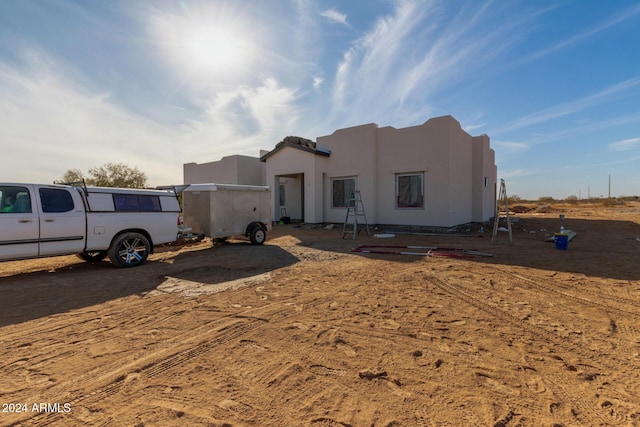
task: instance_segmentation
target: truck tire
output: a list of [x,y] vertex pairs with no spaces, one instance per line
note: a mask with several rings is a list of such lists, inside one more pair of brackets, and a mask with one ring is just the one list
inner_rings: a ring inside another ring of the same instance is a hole
[[108,251],[109,258],[114,265],[118,267],[134,267],[140,265],[145,262],[150,252],[151,248],[149,240],[142,234],[134,232],[129,232],[117,235]]
[[91,263],[98,262],[102,261],[107,255],[109,251],[87,251],[77,254],[76,254],[79,258],[83,260]]
[[266,239],[266,230],[261,226],[257,224],[255,225],[254,225],[249,234],[250,239],[251,243],[255,245],[259,245],[263,244]]

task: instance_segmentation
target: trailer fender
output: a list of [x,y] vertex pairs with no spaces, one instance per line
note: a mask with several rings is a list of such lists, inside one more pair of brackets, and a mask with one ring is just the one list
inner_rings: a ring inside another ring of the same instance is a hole
[[255,222],[251,222],[246,228],[245,232],[245,236],[249,236],[256,225],[263,229],[266,233],[267,229],[267,227],[263,222],[257,221],[253,221]]

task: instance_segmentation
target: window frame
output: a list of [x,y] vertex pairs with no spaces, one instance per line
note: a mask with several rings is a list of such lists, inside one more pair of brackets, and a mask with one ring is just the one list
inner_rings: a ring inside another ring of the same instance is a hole
[[[425,210],[425,184],[425,175],[423,171],[421,172],[415,172],[395,173],[395,209],[404,210]],[[419,182],[420,186],[419,205],[400,205],[401,199],[400,190],[400,179],[407,177],[414,177],[416,176],[420,178]]]
[[[349,201],[349,197],[351,193],[357,191],[357,176],[347,176],[345,177],[337,177],[331,178],[331,209],[344,209],[348,208]],[[348,192],[346,186],[342,189],[344,196],[344,204],[340,204],[336,205],[336,200],[335,187],[336,183],[341,182],[346,182],[351,180],[353,183],[353,190]]]

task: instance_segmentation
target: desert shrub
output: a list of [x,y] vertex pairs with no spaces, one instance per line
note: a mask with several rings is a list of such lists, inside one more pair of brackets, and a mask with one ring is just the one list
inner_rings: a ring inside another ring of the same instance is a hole
[[537,213],[549,213],[554,211],[554,210],[550,205],[546,204],[543,205],[539,206],[535,209],[536,214]]
[[616,199],[626,202],[631,202],[638,201],[640,198],[639,196],[621,196],[623,197],[619,197]]
[[603,206],[618,206],[623,205],[626,203],[622,200],[619,200],[615,198],[612,197],[612,198],[601,199],[603,200],[601,202]]
[[533,209],[523,205],[517,205],[512,207],[511,206],[510,210],[516,213],[525,213],[530,211]]
[[565,198],[565,202],[570,204],[574,205],[578,203],[578,199],[577,196],[573,195],[572,195]]

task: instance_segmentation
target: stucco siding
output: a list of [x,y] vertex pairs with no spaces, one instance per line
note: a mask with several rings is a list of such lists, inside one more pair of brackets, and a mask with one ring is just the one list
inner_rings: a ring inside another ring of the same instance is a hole
[[481,135],[473,138],[474,160],[474,171],[473,178],[474,184],[473,191],[473,221],[478,222],[486,221],[494,215],[495,205],[495,191],[497,180],[497,170],[495,166],[495,153],[490,147],[489,137],[486,135]]
[[244,156],[229,156],[219,161],[198,165],[194,163],[184,165],[185,183],[198,182],[211,182],[245,184],[266,184],[272,187],[273,218],[280,219],[280,185],[284,186],[284,201],[288,216],[295,220],[303,220],[308,223],[344,223],[347,208],[345,199],[354,179],[356,189],[360,191],[369,224],[381,224],[449,227],[465,223],[488,221],[494,214],[497,171],[494,152],[486,135],[472,136],[462,129],[461,124],[450,115],[430,119],[420,125],[403,128],[386,127],[380,128],[374,123],[337,130],[330,135],[318,137],[316,142],[300,137],[287,137],[272,150],[261,154],[261,160]]
[[450,199],[449,210],[449,220],[447,226],[451,226],[466,223],[472,221],[472,210],[473,202],[472,198],[473,190],[472,192],[473,181],[472,177],[473,165],[473,156],[472,137],[462,129],[459,123],[452,118],[449,121],[450,136],[449,141],[449,195]]
[[324,207],[324,222],[344,222],[346,214],[346,208],[332,207],[332,180],[337,178],[356,177],[356,189],[361,192],[364,207],[369,224],[378,222],[375,209],[377,196],[375,178],[377,151],[377,134],[378,126],[374,124],[369,124],[338,130],[331,135],[317,138],[318,146],[331,150],[331,155],[326,161],[326,167],[323,178],[324,188],[322,199]]
[[259,161],[259,158],[239,155],[233,155],[224,157],[217,161],[198,164],[194,162],[183,164],[183,184],[208,183],[232,184],[253,185],[264,185],[266,177],[266,171],[265,164]]

